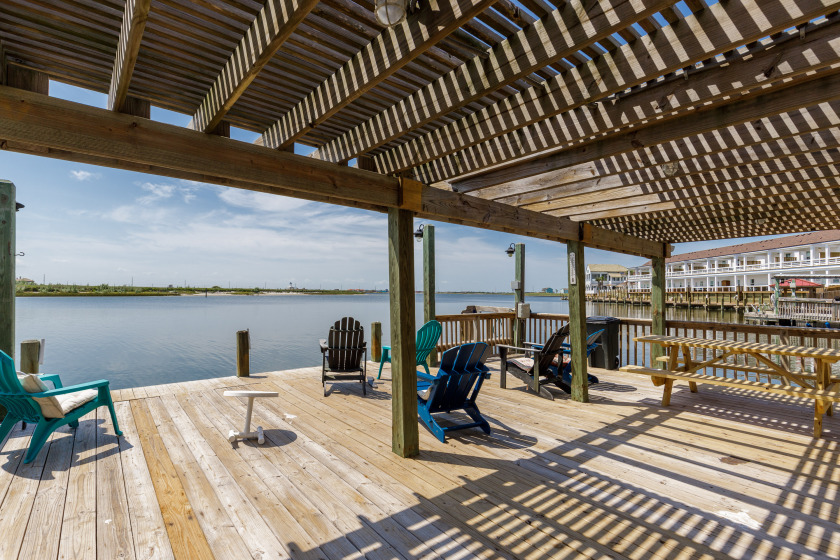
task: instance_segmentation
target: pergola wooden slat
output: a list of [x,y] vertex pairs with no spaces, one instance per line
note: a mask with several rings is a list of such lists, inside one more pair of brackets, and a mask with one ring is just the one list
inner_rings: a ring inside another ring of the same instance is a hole
[[[835,228],[840,214],[838,159],[840,143],[840,0],[733,0],[711,4],[698,0],[573,0],[551,3],[541,0],[423,0],[402,24],[386,29],[373,18],[371,3],[354,0],[157,0],[3,0],[0,14],[0,149],[193,180],[389,213],[394,339],[406,341],[395,362],[394,450],[406,456],[416,452],[416,426],[410,402],[415,381],[409,348],[413,329],[400,312],[413,296],[409,235],[411,218],[419,217],[567,242],[570,268],[580,275],[584,245],[653,258],[655,271],[652,289],[655,333],[664,330],[664,260],[671,242]],[[48,78],[108,94],[108,111],[48,97]],[[575,341],[583,333],[582,282],[573,283],[570,315]],[[186,128],[150,121],[150,106],[181,112],[193,118]],[[575,399],[586,401],[585,360],[575,348]],[[233,125],[262,135],[255,145],[218,136]],[[317,149],[311,159],[286,152],[296,141]],[[345,166],[358,157],[358,170]]]

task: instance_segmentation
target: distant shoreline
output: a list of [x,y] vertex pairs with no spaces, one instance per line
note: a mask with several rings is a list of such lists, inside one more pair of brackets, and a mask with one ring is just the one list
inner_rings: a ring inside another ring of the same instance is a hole
[[[332,291],[297,291],[293,292],[279,291],[261,291],[241,290],[219,291],[189,290],[167,290],[154,291],[150,290],[133,292],[87,292],[55,291],[47,292],[21,291],[16,293],[16,297],[33,297],[37,298],[50,297],[171,297],[177,296],[194,297],[239,296],[295,296],[332,295],[387,295],[387,292]],[[437,295],[474,295],[513,296],[512,292],[449,291],[445,292],[436,292]],[[558,297],[566,300],[566,294],[551,293],[525,293],[526,297]],[[415,294],[422,294],[421,290]]]

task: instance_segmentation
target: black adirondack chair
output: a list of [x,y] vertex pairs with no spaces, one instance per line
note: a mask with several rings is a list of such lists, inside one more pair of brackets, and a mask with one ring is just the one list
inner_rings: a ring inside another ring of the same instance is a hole
[[[569,325],[567,324],[551,335],[543,346],[531,345],[527,347],[516,347],[505,345],[498,345],[501,360],[502,376],[508,372],[523,381],[530,389],[534,390],[534,373],[537,372],[539,383],[538,395],[553,401],[553,395],[543,386],[550,383],[556,385],[558,380],[562,382],[558,375],[557,365],[553,363],[562,353],[564,343],[569,334]],[[519,358],[507,359],[509,350],[519,351],[534,356],[531,358]]]
[[360,322],[351,317],[345,317],[336,322],[331,328],[327,339],[320,339],[320,347],[322,354],[322,383],[325,397],[327,393],[327,381],[360,381],[362,385],[363,395],[366,395],[366,373],[367,351],[363,328]]

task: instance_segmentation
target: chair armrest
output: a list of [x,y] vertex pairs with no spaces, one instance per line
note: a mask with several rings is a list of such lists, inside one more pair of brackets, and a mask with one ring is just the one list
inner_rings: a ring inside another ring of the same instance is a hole
[[319,340],[320,350],[322,353],[327,351],[328,349],[327,343],[326,339],[321,339]]
[[437,377],[424,373],[426,372],[417,371],[417,377],[418,379],[422,379],[428,381],[434,381],[438,378]]
[[505,348],[509,350],[518,350],[524,352],[534,352],[533,348],[515,347],[516,346],[506,345],[496,345],[496,348]]
[[56,389],[63,387],[60,378],[59,374],[42,374],[38,377],[43,381],[51,381]]
[[109,380],[99,380],[55,389],[39,393],[28,393],[28,397],[47,397],[76,392],[88,389],[97,389],[103,387],[108,388],[109,384]]

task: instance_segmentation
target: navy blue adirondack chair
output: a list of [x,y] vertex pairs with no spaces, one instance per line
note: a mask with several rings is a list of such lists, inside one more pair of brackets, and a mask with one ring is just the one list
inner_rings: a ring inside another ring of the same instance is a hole
[[[483,360],[488,348],[485,342],[466,344],[452,348],[443,353],[438,373],[434,377],[418,370],[418,411],[420,417],[430,430],[441,442],[445,442],[446,432],[478,427],[488,434],[491,430],[488,423],[482,416],[475,402],[487,373]],[[455,410],[464,410],[474,422],[441,427],[433,416],[441,413],[449,413]]]
[[[566,393],[571,394],[572,373],[571,370],[571,361],[564,362],[554,383]],[[586,359],[588,359],[591,353],[600,346],[599,339],[604,331],[603,329],[593,333],[586,338]],[[561,345],[563,354],[571,354],[571,345],[566,342]],[[597,384],[599,381],[597,377],[591,374],[587,374],[588,380],[588,385]]]
[[[45,374],[39,376],[42,381],[51,381],[56,389],[31,394],[25,390],[18,379],[14,362],[8,355],[0,350],[0,405],[6,408],[7,412],[0,426],[0,443],[19,421],[32,423],[36,425],[23,463],[29,463],[34,460],[52,432],[64,425],[77,428],[81,417],[101,406],[108,406],[116,435],[121,436],[107,380],[99,380],[67,387],[63,387],[58,374]],[[63,418],[50,418],[45,416],[39,403],[35,398],[48,398],[59,397],[56,405],[62,408]],[[65,399],[60,398],[85,391],[89,393],[76,396],[77,405],[64,411]]]

